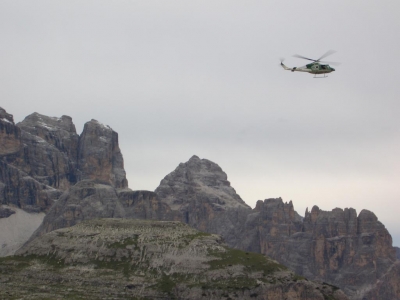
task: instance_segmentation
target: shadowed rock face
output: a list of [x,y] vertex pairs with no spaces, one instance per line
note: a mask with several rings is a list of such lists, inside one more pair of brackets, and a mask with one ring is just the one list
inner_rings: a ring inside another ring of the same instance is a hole
[[118,134],[109,127],[102,124],[95,120],[85,123],[84,129],[79,139],[78,162],[80,172],[79,179],[81,180],[86,179],[97,180],[101,182],[109,183],[118,188],[124,188],[128,186],[128,184],[123,164],[123,158],[118,143]]
[[[61,193],[52,187],[40,181],[41,177],[36,179],[32,171],[31,163],[34,164],[29,154],[36,150],[42,153],[44,157],[48,157],[43,150],[38,150],[37,143],[30,144],[30,140],[25,138],[25,132],[15,125],[12,115],[6,113],[4,109],[0,108],[0,205],[5,204],[9,204],[24,209],[24,210],[34,212],[48,209]],[[45,165],[41,164],[42,171]],[[5,214],[1,217],[7,217]]]
[[49,186],[43,184],[32,178],[26,173],[0,159],[0,204],[5,204],[21,208],[28,212],[35,212],[46,211],[60,195],[60,191]]
[[15,214],[15,211],[9,208],[5,207],[0,207],[0,218],[6,218],[12,215],[13,214]]
[[226,175],[218,165],[208,160],[193,156],[188,162],[182,163],[172,172],[165,177],[155,191],[161,201],[169,205],[169,207],[179,215],[179,220],[190,225],[199,230],[214,233],[221,234],[231,246],[237,245],[245,222],[246,216],[252,210],[240,197],[230,185]]
[[94,120],[86,123],[81,136],[77,135],[76,130],[71,118],[65,115],[60,118],[46,116],[36,113],[30,115],[15,126],[12,115],[8,114],[4,109],[0,108],[0,204],[12,205],[28,211],[47,211],[58,197],[67,189],[83,179],[90,179],[112,185],[118,188],[124,188],[128,185],[123,167],[123,159],[118,144],[118,134],[108,127]]
[[279,255],[285,255],[285,251],[286,241],[293,233],[301,231],[302,225],[302,221],[295,211],[292,202],[284,203],[281,198],[276,199],[271,199],[262,200],[257,201],[256,206],[246,219],[244,234],[241,240],[240,248],[262,253],[268,253],[272,252]]
[[33,113],[25,118],[23,121],[17,124],[22,133],[22,141],[24,145],[24,153],[12,164],[24,171],[36,180],[46,185],[62,190],[66,189],[77,182],[76,174],[77,172],[77,157],[78,141],[79,137],[76,133],[75,127],[70,117],[64,115],[60,118],[52,117],[48,117],[37,113]]
[[[366,210],[361,211],[358,217],[354,209],[341,209],[337,208],[331,211],[322,211],[315,205],[310,212],[306,211],[303,221],[296,220],[292,203],[285,203],[280,199],[268,199],[263,202],[259,201],[253,213],[248,216],[246,224],[246,237],[252,237],[252,239],[244,238],[241,248],[261,252],[273,258],[298,273],[308,278],[322,280],[341,287],[345,293],[355,299],[362,299],[369,290],[373,290],[377,282],[383,278],[392,267],[395,261],[395,254],[390,234],[373,213]],[[398,295],[393,294],[394,298],[380,298],[383,299],[397,299]]]
[[20,136],[21,134],[19,128],[15,126],[12,115],[8,114],[5,110],[0,107],[0,157],[5,155],[14,153],[19,151],[21,147],[21,143]]

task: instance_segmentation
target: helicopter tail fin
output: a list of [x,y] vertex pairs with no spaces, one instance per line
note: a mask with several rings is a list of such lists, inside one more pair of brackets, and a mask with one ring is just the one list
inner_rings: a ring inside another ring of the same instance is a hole
[[292,69],[283,64],[282,60],[281,63],[282,68],[284,68],[286,70],[292,70]]

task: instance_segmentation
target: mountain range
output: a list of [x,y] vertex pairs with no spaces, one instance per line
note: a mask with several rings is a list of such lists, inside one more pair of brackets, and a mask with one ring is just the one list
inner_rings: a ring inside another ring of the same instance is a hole
[[12,116],[0,107],[0,223],[2,230],[0,234],[1,255],[26,255],[38,247],[37,241],[45,238],[52,233],[100,218],[146,220],[183,223],[204,233],[220,235],[229,247],[250,253],[259,253],[267,256],[300,275],[312,280],[339,287],[351,299],[400,299],[400,266],[390,233],[372,211],[364,210],[358,213],[352,208],[336,208],[331,211],[323,211],[316,205],[302,217],[295,211],[293,201],[285,202],[280,198],[259,200],[254,209],[247,205],[230,185],[226,173],[214,162],[194,156],[164,177],[155,191],[134,191],[129,188],[118,143],[118,134],[109,127],[95,120],[86,123],[82,133],[78,135],[71,118],[67,116],[56,118],[34,113],[26,117],[22,122],[15,124]]

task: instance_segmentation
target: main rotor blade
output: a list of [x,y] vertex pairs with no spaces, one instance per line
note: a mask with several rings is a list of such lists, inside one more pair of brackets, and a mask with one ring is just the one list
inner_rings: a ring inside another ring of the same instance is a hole
[[336,65],[337,66],[341,64],[340,62],[334,62],[322,61],[318,61],[321,63],[325,63],[331,65]]
[[295,57],[300,58],[312,61],[314,61],[314,62],[318,60],[311,59],[297,54],[293,55],[293,57]]
[[330,50],[328,51],[318,59],[315,61],[319,61],[324,58],[337,52],[333,50]]

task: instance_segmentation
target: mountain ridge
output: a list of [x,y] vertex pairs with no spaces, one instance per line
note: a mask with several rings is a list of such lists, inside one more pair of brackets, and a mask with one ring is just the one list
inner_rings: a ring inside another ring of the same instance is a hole
[[[0,141],[3,151],[0,155],[0,204],[18,207],[30,212],[47,212],[41,225],[18,253],[26,250],[34,240],[54,230],[72,226],[94,218],[121,218],[178,221],[186,223],[200,231],[221,235],[230,247],[265,254],[294,270],[298,274],[341,287],[351,299],[400,299],[400,288],[396,284],[400,278],[400,271],[390,233],[372,212],[363,210],[358,214],[351,208],[324,211],[315,206],[302,217],[296,212],[292,201],[283,202],[282,198],[259,200],[253,210],[246,204],[231,186],[225,172],[214,162],[194,155],[187,162],[179,164],[176,169],[164,177],[155,191],[133,191],[128,188],[117,133],[95,120],[89,121],[84,138],[76,144],[76,137],[69,117],[47,119],[38,114],[31,115],[32,123],[43,122],[46,126],[39,124],[40,130],[31,124],[26,131],[14,125],[11,115],[0,109]],[[55,157],[61,163],[56,169],[49,168],[48,157]],[[54,125],[63,122],[63,128],[54,130]],[[83,156],[67,156],[75,150]],[[3,209],[5,219],[13,213]],[[71,141],[62,138],[69,134],[73,137]],[[23,195],[20,202],[13,195]],[[386,298],[379,298],[382,293]],[[34,160],[30,165],[29,159]]]

